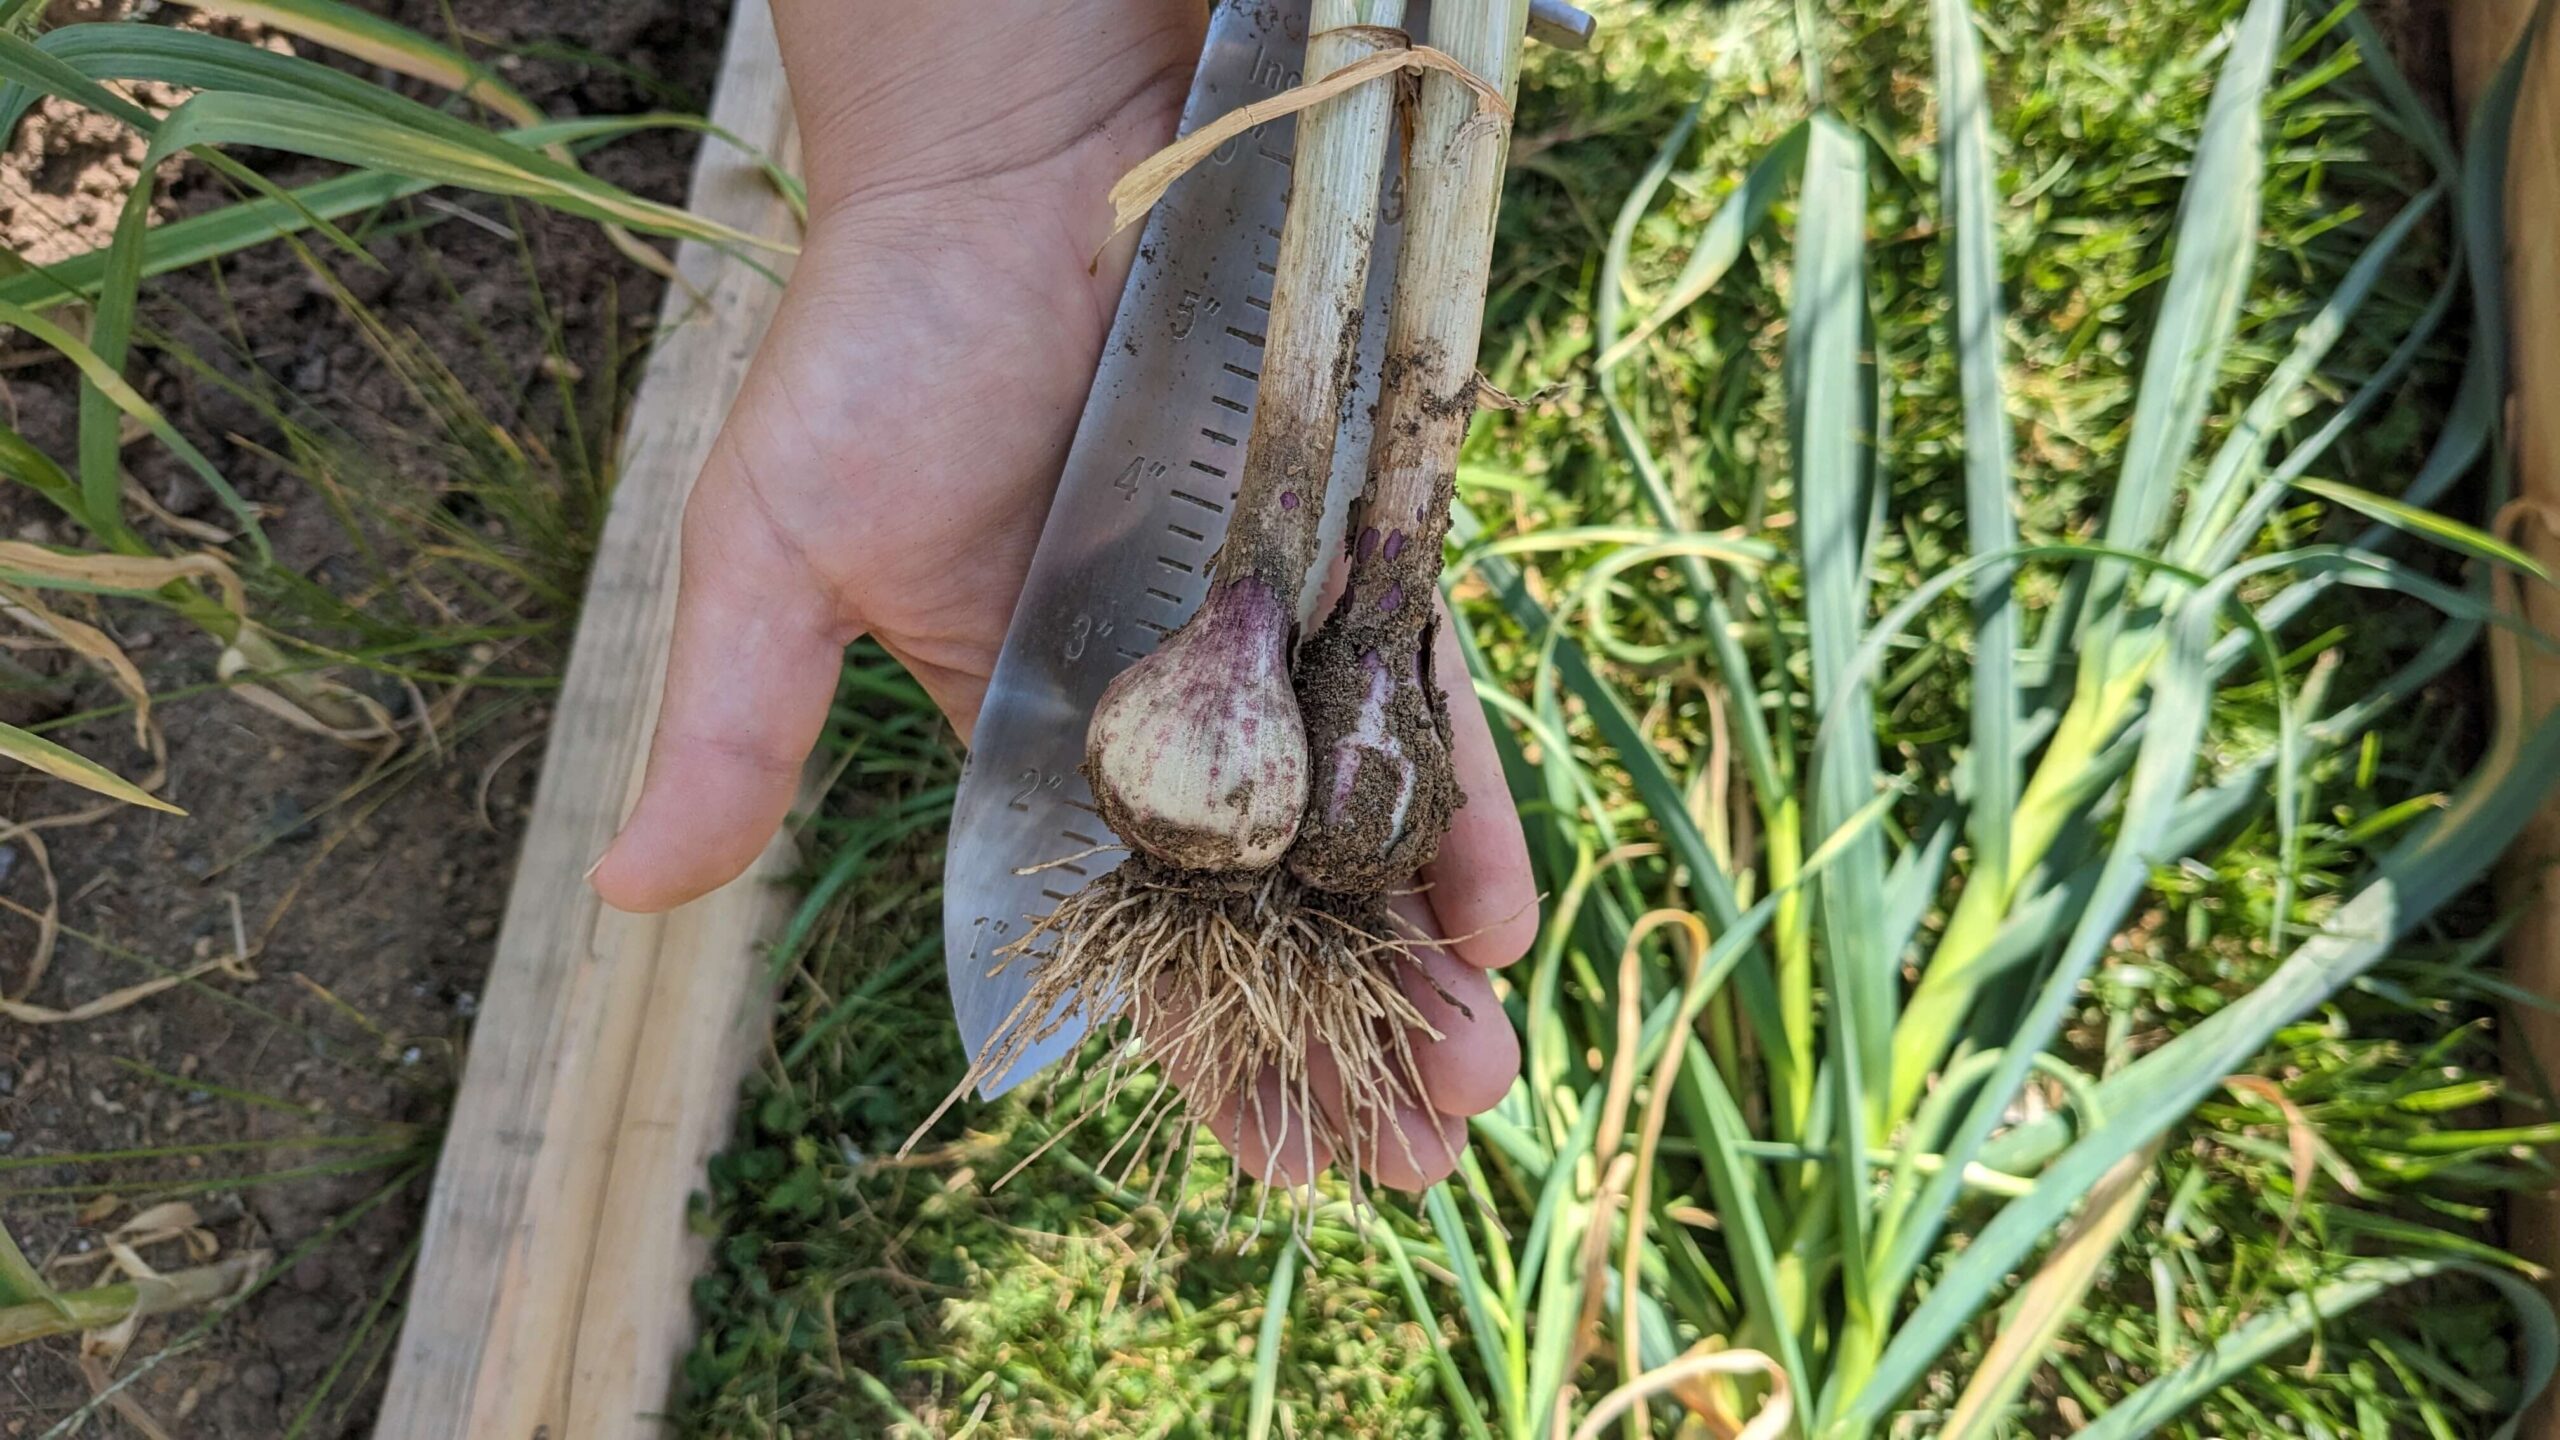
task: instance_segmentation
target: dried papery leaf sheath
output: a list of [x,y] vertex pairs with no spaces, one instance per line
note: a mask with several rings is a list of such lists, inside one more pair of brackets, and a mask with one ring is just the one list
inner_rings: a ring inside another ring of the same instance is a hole
[[[1282,227],[1257,402],[1227,537],[1218,556],[1208,597],[1190,623],[1116,679],[1099,701],[1088,733],[1087,774],[1106,822],[1129,846],[1183,872],[1243,875],[1275,863],[1292,840],[1304,801],[1307,769],[1303,724],[1286,678],[1299,619],[1297,601],[1314,562],[1342,408],[1355,367],[1388,135],[1394,120],[1394,79],[1382,77],[1310,108],[1301,115],[1290,205]],[[1319,78],[1373,54],[1403,48],[1402,0],[1318,0],[1306,70]]]
[[[1308,805],[1288,862],[1302,880],[1323,891],[1371,895],[1402,883],[1434,856],[1461,795],[1453,779],[1446,700],[1431,671],[1434,605],[1459,451],[1477,394],[1475,367],[1508,125],[1464,79],[1436,71],[1425,75],[1407,174],[1407,236],[1396,275],[1376,429],[1364,493],[1352,517],[1348,588],[1299,658],[1297,681],[1311,768]],[[1526,13],[1524,3],[1445,7],[1436,17],[1437,46],[1508,96],[1516,80]]]

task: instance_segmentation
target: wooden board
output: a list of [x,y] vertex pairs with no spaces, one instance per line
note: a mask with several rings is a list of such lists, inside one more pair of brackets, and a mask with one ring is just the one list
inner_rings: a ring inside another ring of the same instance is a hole
[[[730,1125],[739,1082],[767,1033],[759,941],[777,922],[786,852],[780,841],[745,879],[670,915],[644,918],[606,911],[583,880],[636,794],[655,715],[676,595],[682,506],[780,294],[770,277],[707,246],[685,245],[676,260],[693,293],[672,286],[622,449],[621,471],[551,729],[545,764],[425,1222],[423,1244],[377,1432],[381,1440],[524,1440],[656,1435],[677,1361],[693,1334],[688,1290],[706,1255],[686,1226],[686,1204]],[[739,0],[711,116],[722,127],[790,164],[795,132],[766,0]],[[693,177],[692,208],[749,234],[794,241],[797,227],[781,198],[741,151],[707,139]]]
[[[2509,429],[2519,495],[2560,506],[2560,242],[2560,59],[2560,38],[2546,28],[2530,57],[2513,126],[2507,195],[2506,314],[2512,317]],[[2520,836],[2503,871],[2505,896],[2521,915],[2505,949],[2512,980],[2534,992],[2560,1000],[2560,801],[2555,800]],[[2526,29],[2537,0],[2449,0],[2457,89],[2466,108],[2480,95]],[[2533,1073],[2560,1080],[2560,1014],[2511,1005],[2502,1017],[2517,1094],[2534,1095]],[[2521,1191],[2510,1206],[2509,1248],[2560,1273],[2560,1200],[2547,1192]],[[2560,707],[2560,662],[2528,659],[2523,688],[2527,724]],[[2541,634],[2560,636],[2560,590],[2529,584],[2525,589],[2525,615]],[[2560,535],[2529,522],[2513,537],[2547,566],[2560,572]],[[2560,1440],[2560,1400],[2548,1393],[2518,1433],[2530,1440]],[[2550,1118],[2535,1107],[2525,1118],[2535,1122]],[[2560,1302],[2560,1280],[2545,1287]]]

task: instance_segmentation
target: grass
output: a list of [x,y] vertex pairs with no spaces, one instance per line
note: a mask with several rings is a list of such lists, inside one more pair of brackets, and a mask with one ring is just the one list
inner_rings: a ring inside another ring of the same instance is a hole
[[[1220,1249],[1219,1206],[1177,1214],[1053,1152],[1005,1189],[989,1186],[1049,1134],[1038,1106],[966,1111],[920,1164],[880,1161],[962,1068],[956,1047],[919,1052],[934,976],[938,818],[954,765],[916,696],[874,661],[856,666],[834,744],[848,759],[788,967],[778,1051],[707,1199],[723,1262],[699,1293],[710,1329],[690,1368],[698,1434],[1548,1434],[1549,1415],[1708,1342],[1763,1351],[1790,1375],[1806,1429],[1850,1434],[1920,1423],[1967,1433],[2490,1433],[2547,1354],[2551,1326],[2495,1246],[2499,1196],[2549,1177],[2531,1151],[2550,1126],[2501,1127],[2494,1041],[2493,911],[2468,890],[2513,814],[2445,803],[2482,754],[2493,704],[2453,661],[2480,621],[2488,539],[2374,498],[2406,495],[2486,525],[2495,488],[2460,388],[2475,354],[2450,226],[2471,192],[2340,11],[2220,3],[2173,20],[2087,0],[2048,0],[1982,18],[1984,148],[1937,130],[1972,61],[1925,4],[1885,2],[1807,23],[1786,5],[1611,12],[1597,57],[1544,57],[1528,77],[1488,336],[1492,378],[1550,403],[1480,423],[1461,482],[1483,526],[1456,591],[1549,892],[1549,932],[1506,998],[1528,1039],[1528,1081],[1482,1123],[1466,1188],[1384,1211],[1367,1250]],[[1867,1149],[1903,1148],[1922,1094],[1935,1145],[1981,1161],[1870,1170]],[[1766,1394],[1746,1382],[1653,1403],[1653,1434],[1686,1409],[1749,1412]],[[2126,557],[2163,549],[2209,575],[2209,604]],[[1902,935],[1920,958],[1966,956],[1904,1000]],[[2334,304],[2353,322],[2291,367],[2307,322]],[[2146,688],[2071,663],[2116,641]],[[2017,589],[1982,586],[1922,594],[1967,558]],[[2278,635],[2218,625],[2226,598],[2285,621]],[[2143,372],[2181,326],[2207,362]],[[2429,917],[2395,945],[2369,930],[2390,905]],[[2288,587],[2343,563],[2387,588]],[[1922,1086],[1948,1044],[1976,1083]],[[2024,635],[2005,684],[1983,636]],[[1819,53],[1822,121],[1793,61]],[[2231,204],[2176,210],[2196,180]],[[2314,485],[2261,488],[2275,462]],[[2024,739],[2027,765],[1982,766]]]
[[[172,1375],[262,1351],[270,1288],[297,1267],[329,1277],[304,1303],[345,1302],[314,1364],[286,1366],[272,1433],[295,1438],[359,1428],[388,1356],[415,1244],[376,1244],[384,1207],[415,1212],[433,1158],[458,1030],[408,1033],[313,979],[341,975],[323,906],[418,789],[476,790],[483,824],[494,778],[537,733],[610,490],[621,406],[647,338],[610,332],[579,345],[545,289],[543,208],[666,234],[705,234],[694,219],[593,179],[577,162],[593,146],[642,128],[700,129],[686,114],[553,123],[460,52],[327,0],[273,7],[271,30],[305,42],[291,54],[143,19],[41,28],[43,5],[0,0],[0,138],[40,95],[114,114],[161,148],[257,145],[258,168],[198,147],[186,218],[148,226],[152,185],[133,187],[111,242],[41,267],[0,250],[0,315],[13,369],[43,389],[81,378],[79,434],[54,447],[1,409],[0,482],[14,531],[0,570],[13,621],[39,617],[38,640],[72,638],[83,666],[0,668],[0,685],[70,711],[0,733],[0,750],[120,800],[158,800],[170,718],[239,699],[363,745],[363,763],[323,738],[269,758],[347,783],[266,827],[205,815],[187,837],[223,835],[183,876],[116,876],[130,894],[180,910],[193,883],[249,893],[229,976],[139,952],[116,936],[169,917],[84,916],[77,896],[11,917],[48,941],[5,979],[10,1024],[57,1021],[54,1039],[12,1047],[19,1066],[102,1060],[83,1086],[91,1104],[132,1101],[148,1144],[0,1158],[0,1217],[43,1244],[35,1265],[0,1243],[0,1301],[11,1337],[110,1328],[134,1297],[116,1270],[66,1263],[129,1209],[185,1203],[230,1244],[180,1314],[153,1323],[97,1394],[48,1419],[50,1436],[86,1431],[102,1410],[178,1399]],[[78,1024],[25,1002],[57,947],[75,994],[129,980],[154,987],[145,1028]],[[534,323],[497,336],[483,276],[451,274],[452,225],[499,229]],[[364,386],[304,380],[285,363],[309,335],[276,333],[278,271],[320,333],[352,336],[368,352]],[[0,827],[18,869],[51,870],[20,824],[50,828],[56,860],[90,842],[81,801],[16,783],[28,806]],[[180,476],[222,502],[211,524],[142,503]],[[64,1365],[28,1368],[27,1415],[60,1402]],[[166,111],[143,109],[103,83],[141,79],[177,88]],[[349,55],[419,83],[399,90],[304,57]],[[180,771],[203,776],[194,723],[174,728]],[[286,1195],[324,1197],[309,1234],[293,1232]],[[410,198],[437,187],[481,192],[475,208]],[[142,1254],[165,1267],[187,1263],[162,1242]],[[185,1077],[124,1058],[135,1045]],[[100,745],[130,723],[133,752]],[[173,392],[197,413],[181,431]],[[257,959],[270,985],[242,984]]]

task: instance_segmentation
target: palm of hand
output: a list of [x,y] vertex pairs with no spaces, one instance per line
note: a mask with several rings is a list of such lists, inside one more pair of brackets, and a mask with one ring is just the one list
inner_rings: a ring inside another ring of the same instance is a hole
[[911,669],[966,737],[996,658],[1109,322],[1118,284],[1089,270],[1064,223],[978,225],[946,212],[891,223],[859,216],[811,244],[788,310],[758,360],[758,381],[731,422],[736,464],[705,476],[692,523],[736,530],[752,572],[776,573],[819,606],[838,641],[866,632]]

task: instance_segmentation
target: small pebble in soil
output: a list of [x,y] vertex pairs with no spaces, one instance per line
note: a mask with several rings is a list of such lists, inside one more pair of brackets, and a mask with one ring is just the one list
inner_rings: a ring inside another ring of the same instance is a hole
[[17,1139],[16,1134],[12,1131],[0,1130],[0,1153],[5,1153],[14,1149]]
[[232,1372],[232,1382],[245,1393],[257,1398],[273,1400],[282,1390],[282,1375],[277,1366],[264,1361],[254,1361],[239,1367]]
[[15,1095],[18,1081],[17,1072],[14,1066],[0,1065],[0,1097]]
[[290,794],[279,794],[271,803],[267,827],[268,833],[274,843],[287,843],[309,839],[317,832],[308,813],[298,800]]
[[475,993],[467,990],[458,993],[453,1000],[453,1011],[459,1017],[468,1019],[476,1015],[479,1002]]

